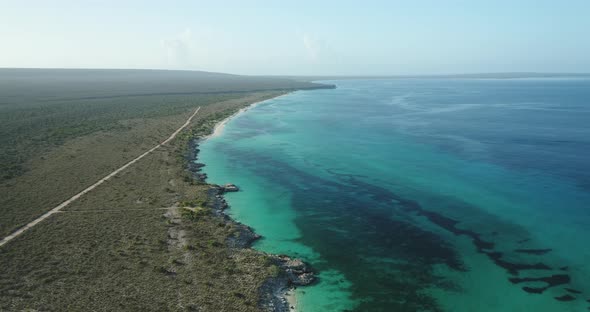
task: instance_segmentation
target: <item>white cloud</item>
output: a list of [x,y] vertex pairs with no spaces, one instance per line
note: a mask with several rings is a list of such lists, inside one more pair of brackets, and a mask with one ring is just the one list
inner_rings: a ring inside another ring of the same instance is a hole
[[191,55],[191,46],[192,34],[191,30],[188,28],[179,34],[178,34],[171,39],[162,40],[162,44],[166,50],[168,66],[174,68],[190,68],[192,64]]
[[310,35],[306,33],[302,35],[302,41],[308,57],[311,61],[316,62],[319,60],[320,56],[320,42],[316,39]]

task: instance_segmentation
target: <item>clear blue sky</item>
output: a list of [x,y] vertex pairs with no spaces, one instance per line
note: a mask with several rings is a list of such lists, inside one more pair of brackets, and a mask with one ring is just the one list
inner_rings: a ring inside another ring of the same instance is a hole
[[0,67],[160,68],[205,70],[243,74],[359,74],[363,75],[460,73],[526,71],[545,72],[590,72],[590,0],[524,0],[454,1],[450,0],[330,1],[253,1],[62,1],[0,0]]

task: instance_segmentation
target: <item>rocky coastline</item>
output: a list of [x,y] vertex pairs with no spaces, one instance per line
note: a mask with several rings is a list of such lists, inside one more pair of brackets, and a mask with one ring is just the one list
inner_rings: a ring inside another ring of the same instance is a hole
[[[287,300],[287,293],[299,286],[305,286],[313,284],[317,279],[311,267],[300,259],[293,259],[286,255],[280,255],[266,254],[271,262],[279,268],[279,272],[276,276],[268,278],[259,290],[260,298],[259,306],[262,311],[273,312],[282,312],[293,311],[294,307],[290,306]],[[230,207],[224,197],[225,192],[234,192],[239,191],[239,187],[232,184],[227,184],[222,186],[214,184],[209,184],[207,206],[211,209],[212,213],[221,218],[227,223],[232,225],[235,230],[234,235],[227,239],[228,248],[250,248],[255,241],[261,238],[252,228],[233,219],[224,212]],[[207,175],[201,171],[205,164],[198,163],[199,143],[199,139],[192,139],[189,143],[189,148],[187,158],[187,169],[192,175],[194,179],[201,183],[207,183]]]

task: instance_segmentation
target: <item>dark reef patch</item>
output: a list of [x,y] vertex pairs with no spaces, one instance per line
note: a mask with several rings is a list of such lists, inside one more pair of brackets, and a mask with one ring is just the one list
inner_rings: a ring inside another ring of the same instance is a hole
[[583,293],[581,291],[569,288],[563,288],[567,291],[574,294],[579,294]]
[[507,270],[510,274],[514,275],[518,275],[519,271],[526,270],[552,270],[550,267],[542,263],[531,264],[515,263],[509,262],[502,259],[503,253],[499,252],[484,252],[496,265],[497,265]]
[[547,277],[531,278],[533,277],[519,278],[511,278],[508,280],[514,284],[517,284],[527,282],[543,282],[548,285],[544,287],[523,287],[523,290],[529,293],[539,294],[552,287],[568,284],[571,280],[569,275],[562,274],[558,274]]
[[537,255],[543,255],[547,253],[552,251],[552,249],[516,249],[515,252],[528,254]]
[[[481,238],[482,235],[472,230],[464,229],[458,227],[460,221],[445,216],[439,213],[424,209],[418,202],[400,197],[395,194],[377,186],[369,185],[350,177],[350,182],[359,187],[371,189],[379,194],[378,198],[381,200],[388,200],[398,203],[404,211],[413,212],[417,215],[426,217],[432,223],[456,235],[462,235],[470,237],[478,252],[484,254],[498,266],[506,270],[509,274],[518,276],[521,271],[530,270],[543,270],[548,271],[553,270],[553,268],[541,262],[533,263],[525,263],[511,262],[503,259],[503,252],[493,251],[495,244]],[[521,288],[526,292],[539,294],[552,287],[569,284],[571,277],[566,274],[557,274],[549,277],[535,278],[512,278],[508,279],[515,284],[526,282],[544,282],[548,285],[545,287],[526,287]],[[553,249],[517,249],[515,252],[534,255],[544,255]],[[523,243],[530,241],[530,239],[524,239],[518,242]]]
[[557,300],[560,301],[572,301],[576,299],[576,298],[568,294],[565,295],[557,297],[553,297]]
[[[496,244],[487,238],[490,232],[483,234],[461,227],[461,221],[427,209],[415,200],[405,198],[378,185],[362,182],[358,176],[328,171],[337,181],[327,179],[296,169],[292,165],[258,153],[237,151],[226,145],[221,148],[223,153],[232,157],[232,161],[248,168],[268,180],[292,190],[291,205],[300,216],[295,221],[302,234],[300,241],[322,255],[322,261],[312,264],[318,271],[335,270],[343,273],[351,283],[352,298],[361,302],[356,311],[442,311],[435,299],[426,294],[423,290],[448,284],[448,289],[458,289],[433,271],[434,265],[443,264],[456,271],[467,271],[457,250],[442,235],[417,223],[416,217],[424,218],[437,227],[455,235],[469,237],[477,251],[486,256],[496,265],[515,277],[509,280],[514,284],[529,282],[545,282],[545,287],[522,287],[525,292],[539,294],[552,287],[569,284],[571,277],[565,273],[538,278],[517,278],[525,270],[554,270],[548,265],[537,260],[531,263],[511,260],[510,254],[496,250]],[[551,249],[534,249],[520,248],[515,253],[538,256],[547,253]],[[491,236],[499,236],[503,234],[494,231]],[[524,239],[517,242],[522,244],[531,240]],[[351,253],[342,253],[348,249]]]
[[402,204],[407,211],[412,211],[421,216],[425,216],[428,220],[446,230],[456,235],[464,235],[470,237],[478,252],[486,255],[497,265],[505,269],[512,275],[518,275],[521,270],[550,270],[552,268],[542,263],[530,264],[510,262],[502,259],[503,253],[491,251],[495,246],[493,242],[489,242],[482,239],[480,234],[476,233],[475,231],[457,228],[459,221],[452,219],[441,214],[423,209],[417,202],[400,198],[395,199]]
[[[457,290],[456,285],[434,273],[433,266],[443,264],[455,270],[462,271],[466,270],[456,250],[441,236],[413,223],[404,212],[392,207],[391,196],[387,193],[381,193],[358,186],[326,179],[298,170],[287,164],[267,156],[251,153],[240,153],[229,149],[225,154],[236,158],[233,162],[255,169],[257,173],[277,184],[292,190],[292,206],[300,214],[306,217],[294,220],[302,234],[300,241],[322,255],[321,261],[312,263],[313,267],[319,271],[336,270],[343,273],[348,281],[352,282],[352,298],[361,302],[355,311],[395,311],[404,312],[423,311],[442,312],[435,299],[423,290],[435,287],[444,287]],[[356,176],[346,175],[337,175],[340,180],[354,180]]]

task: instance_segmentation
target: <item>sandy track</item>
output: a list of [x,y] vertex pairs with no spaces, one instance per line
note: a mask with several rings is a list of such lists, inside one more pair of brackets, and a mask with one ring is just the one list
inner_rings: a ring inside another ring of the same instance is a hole
[[195,111],[180,128],[179,128],[168,138],[164,141],[132,160],[122,166],[96,182],[82,191],[52,209],[19,229],[11,234],[3,238],[0,244],[0,248],[7,243],[44,220],[48,218],[73,202],[85,194],[91,191],[114,176],[121,172],[133,164],[151,153],[158,148],[174,139],[182,130],[188,126],[201,107],[198,107]]

